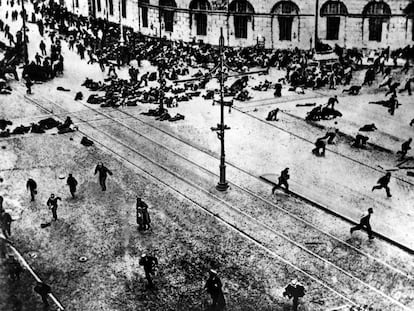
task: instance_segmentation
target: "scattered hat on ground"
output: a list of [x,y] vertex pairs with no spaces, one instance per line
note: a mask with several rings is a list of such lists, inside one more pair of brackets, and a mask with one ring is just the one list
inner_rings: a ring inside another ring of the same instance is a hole
[[29,257],[33,258],[37,258],[38,257],[37,253],[33,252],[31,252],[30,254],[29,252]]
[[81,142],[80,143],[85,146],[91,146],[93,145],[93,141],[89,140],[85,135],[81,140]]

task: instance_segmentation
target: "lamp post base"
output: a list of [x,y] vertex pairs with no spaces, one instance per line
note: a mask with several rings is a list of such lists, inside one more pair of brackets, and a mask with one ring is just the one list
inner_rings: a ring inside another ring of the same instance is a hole
[[219,191],[225,191],[227,190],[229,186],[227,182],[222,183],[220,182],[216,185],[216,189]]

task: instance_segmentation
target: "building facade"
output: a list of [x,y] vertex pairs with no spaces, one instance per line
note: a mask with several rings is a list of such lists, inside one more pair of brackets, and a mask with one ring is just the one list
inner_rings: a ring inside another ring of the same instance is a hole
[[316,36],[324,42],[332,45],[336,43],[341,46],[372,49],[390,46],[394,48],[414,44],[414,0],[294,0],[145,0],[64,0],[67,7],[71,12],[85,16],[89,15],[124,24],[145,35],[156,37],[165,37],[172,40],[197,41],[217,45],[221,27],[222,28],[226,44],[232,46],[251,46],[261,42],[268,48],[291,48],[296,47],[307,49],[314,46]]

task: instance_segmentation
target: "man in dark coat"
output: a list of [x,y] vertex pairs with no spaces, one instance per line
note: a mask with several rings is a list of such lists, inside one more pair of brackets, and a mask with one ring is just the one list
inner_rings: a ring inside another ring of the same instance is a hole
[[35,196],[37,193],[37,185],[35,181],[31,178],[29,178],[26,184],[27,189],[30,191],[31,199],[31,201],[33,201],[35,200]]
[[278,184],[274,186],[272,190],[272,193],[273,195],[276,189],[277,188],[282,186],[282,185],[284,186],[286,191],[290,190],[289,189],[288,181],[290,177],[289,172],[289,168],[285,168],[285,169],[281,171],[281,174],[278,179]]
[[52,214],[53,218],[56,222],[57,219],[57,216],[58,200],[62,201],[60,197],[54,197],[56,196],[52,193],[50,196],[50,197],[47,202],[47,206],[52,210]]
[[77,180],[71,175],[73,174],[69,174],[68,178],[67,179],[67,184],[69,187],[70,192],[72,196],[72,198],[75,198],[76,188],[78,184]]
[[152,280],[151,275],[154,275],[158,265],[158,261],[156,257],[144,254],[143,254],[139,262],[139,265],[143,266],[145,274],[145,276],[148,282],[148,288],[154,288],[154,285]]
[[325,137],[320,137],[322,138],[318,138],[315,143],[315,148],[311,152],[317,156],[325,156],[326,146],[326,142]]
[[136,206],[137,222],[139,231],[140,230],[148,230],[150,227],[151,220],[148,211],[148,205],[139,198],[137,198]]
[[210,295],[212,299],[212,304],[210,310],[219,311],[224,310],[226,304],[225,303],[224,295],[222,289],[222,283],[220,279],[217,275],[216,271],[211,269],[209,272],[209,277],[207,281],[206,282],[205,287],[207,291]]
[[391,192],[390,194],[390,189],[388,185],[390,181],[391,175],[391,173],[389,172],[387,172],[386,175],[382,176],[377,182],[377,185],[372,188],[372,191],[383,188],[386,190],[387,196],[388,197],[392,197]]
[[99,182],[102,189],[102,191],[106,191],[106,179],[108,174],[112,176],[112,172],[106,167],[104,166],[102,162],[99,162],[95,169],[95,176],[98,172],[99,174]]
[[360,224],[351,228],[350,231],[351,234],[355,231],[363,229],[366,229],[368,234],[369,239],[374,239],[374,238],[370,224],[370,218],[372,213],[373,215],[373,209],[371,208],[369,208],[366,214],[363,215],[360,220]]

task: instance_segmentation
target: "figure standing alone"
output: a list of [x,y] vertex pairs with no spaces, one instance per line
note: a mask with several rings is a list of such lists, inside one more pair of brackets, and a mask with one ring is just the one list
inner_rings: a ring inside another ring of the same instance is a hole
[[99,182],[102,189],[102,191],[106,191],[106,179],[108,174],[112,176],[112,172],[106,167],[104,166],[102,162],[99,162],[95,169],[95,176],[98,172],[99,174]]

